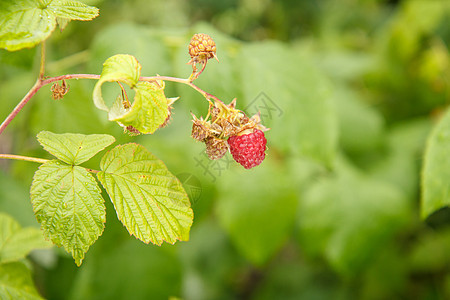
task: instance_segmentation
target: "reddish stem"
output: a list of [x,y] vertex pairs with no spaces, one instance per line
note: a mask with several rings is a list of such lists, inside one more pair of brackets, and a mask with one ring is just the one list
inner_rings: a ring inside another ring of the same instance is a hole
[[86,79],[99,79],[101,75],[89,74],[70,74],[66,75],[62,75],[45,79],[38,79],[34,85],[24,97],[7,117],[0,126],[0,135],[9,124],[23,108],[39,89],[43,86],[53,82],[65,79],[83,78]]
[[[4,130],[40,88],[46,85],[57,81],[69,79],[100,79],[100,75],[92,74],[69,74],[44,79],[43,78],[39,78],[34,85],[24,97],[7,117],[0,126],[0,135]],[[189,81],[189,80],[166,76],[153,76],[151,77],[140,77],[139,80],[146,81],[152,81],[159,80],[176,82],[186,84],[200,93],[208,100],[213,99],[216,101],[223,102],[215,96],[206,92],[200,88]]]

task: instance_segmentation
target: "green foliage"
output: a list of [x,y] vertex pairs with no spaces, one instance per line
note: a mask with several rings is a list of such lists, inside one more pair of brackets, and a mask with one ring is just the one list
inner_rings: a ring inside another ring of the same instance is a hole
[[[104,155],[92,156],[112,143],[112,137],[39,134],[41,144],[58,158],[41,166],[49,177],[65,174],[86,180],[98,197],[99,187],[88,171],[96,174],[112,200],[106,202],[108,225],[79,268],[60,250],[32,254],[39,288],[48,299],[166,299],[170,297],[188,299],[450,299],[449,244],[449,214],[447,194],[447,134],[450,67],[449,5],[447,0],[369,1],[212,1],[197,0],[180,4],[177,0],[131,1],[102,2],[102,18],[91,24],[76,22],[47,41],[47,76],[82,72],[103,73],[97,84],[84,80],[67,80],[71,89],[62,101],[50,101],[50,91],[41,89],[0,137],[1,152],[43,157],[43,152],[33,138],[40,131],[96,133],[112,134],[121,144]],[[256,170],[241,170],[228,155],[213,162],[204,157],[204,148],[190,139],[191,124],[189,111],[206,115],[207,103],[189,86],[139,77],[157,74],[187,78],[191,71],[187,48],[191,35],[198,32],[208,33],[215,40],[220,63],[210,60],[204,72],[194,84],[228,103],[237,97],[237,107],[250,115],[261,112],[268,142],[267,159]],[[28,185],[34,171],[29,162],[4,163],[0,161],[0,209],[12,214],[23,225],[35,225],[31,210],[18,212],[28,205]],[[1,114],[6,115],[31,86],[34,51],[8,53],[0,51]],[[20,262],[0,264],[0,290],[8,280],[3,275],[3,270],[22,280],[18,289],[32,289],[30,270]],[[64,180],[58,183],[41,181],[56,192],[49,204],[64,203],[57,194],[73,184]],[[167,116],[167,94],[181,97],[173,106],[171,126],[158,129]],[[120,128],[108,120],[153,135],[130,137],[122,134]],[[149,244],[191,239],[186,243],[153,247],[129,238],[128,233]],[[191,186],[198,192],[190,204],[181,186]],[[69,19],[57,16],[56,21],[62,29]],[[184,181],[187,173],[198,181]],[[83,1],[95,6],[99,1]],[[57,261],[52,265],[46,255]],[[84,200],[90,193],[79,196]]]
[[[273,128],[273,144],[278,146],[286,153],[309,157],[331,167],[336,149],[337,136],[336,115],[330,95],[330,88],[325,77],[319,72],[307,61],[307,57],[298,54],[293,49],[289,49],[278,43],[267,42],[248,45],[242,49],[238,63],[241,69],[241,77],[243,81],[243,97],[248,105],[262,90],[282,111],[282,115],[274,110],[271,115],[265,117],[269,120],[267,126]],[[283,62],[289,57],[289,65]]]
[[[109,121],[116,121],[120,125],[124,127],[131,126],[143,133],[153,133],[166,119],[168,115],[168,103],[164,93],[164,83],[160,81],[147,82],[139,81],[141,71],[141,67],[136,58],[130,55],[116,55],[109,58],[105,61],[101,77],[94,88],[93,97],[95,105],[100,109],[108,112]],[[118,97],[111,108],[107,107],[103,98],[101,88],[103,83],[109,81],[125,83],[135,90],[135,97],[132,104],[123,105],[124,101],[128,101],[127,98]]]
[[0,264],[0,298],[7,300],[22,299],[26,299],[35,300],[42,299],[36,290],[34,286],[30,271],[23,263],[19,262],[13,262],[15,263]]
[[[110,135],[57,134],[47,132],[38,133],[38,139],[45,149],[61,160],[49,161],[40,166],[34,176],[31,188],[31,200],[36,217],[46,237],[59,246],[63,246],[73,257],[77,265],[81,265],[87,251],[103,232],[106,219],[106,210],[100,189],[92,175],[85,168],[77,165],[88,160],[116,140]],[[188,240],[193,218],[193,214],[187,195],[178,179],[169,172],[163,163],[141,146],[136,144],[127,144],[113,149],[104,156],[100,166],[102,171],[98,173],[98,177],[112,199],[118,216],[130,233],[146,243],[160,244],[164,241],[174,244],[177,240]]]
[[66,20],[66,21],[75,20],[89,21],[98,16],[98,9],[94,7],[88,6],[78,1],[72,0],[21,0],[19,1],[7,0],[0,3],[0,48],[4,48],[10,51],[14,51],[26,48],[32,47],[48,38],[55,28],[57,23],[57,18]]
[[407,221],[409,207],[405,197],[402,192],[392,185],[365,177],[350,169],[341,162],[338,169],[338,174],[332,178],[325,178],[310,187],[304,196],[299,207],[299,236],[300,244],[311,254],[323,254],[337,270],[345,274],[355,274],[366,267],[377,253]]
[[26,256],[34,249],[43,249],[51,247],[51,243],[44,240],[41,231],[35,228],[31,227],[22,228],[17,221],[8,215],[0,212],[0,299],[42,299],[39,295],[34,286],[30,270],[23,262]]
[[422,218],[426,218],[431,214],[439,209],[450,205],[450,187],[448,179],[450,176],[450,162],[447,158],[450,150],[450,112],[448,110],[433,130],[429,138],[426,150],[425,151],[424,163],[422,175],[422,180],[423,188],[422,192],[421,213]]
[[[295,187],[285,185],[288,181],[286,173],[269,164],[265,164],[265,168],[256,169],[250,176],[245,172],[233,173],[223,178],[223,182],[219,184],[219,195],[216,211],[220,223],[224,228],[241,253],[256,265],[263,265],[275,254],[286,241],[290,233],[294,223],[298,200],[296,196]],[[277,181],[272,181],[270,174],[276,174],[280,176]]]
[[34,211],[46,238],[51,239],[56,245],[64,247],[73,257],[77,265],[81,265],[84,256],[89,248],[103,232],[106,215],[104,201],[100,194],[100,190],[94,178],[85,168],[68,164],[58,161],[50,161],[40,166],[34,177],[31,188],[31,198]]
[[47,248],[52,245],[43,239],[41,231],[32,227],[23,228],[11,217],[3,213],[0,213],[0,226],[1,230],[0,234],[0,265],[3,264],[18,261],[28,255],[31,250],[39,248]]
[[115,138],[109,135],[103,135],[95,134],[91,135],[73,134],[55,134],[44,130],[37,135],[38,140],[45,150],[52,154],[60,160],[71,165],[78,165],[90,159],[96,154],[114,142]]
[[98,173],[98,178],[108,193],[113,203],[119,218],[131,234],[146,243],[151,242],[160,246],[164,241],[174,244],[177,240],[189,240],[189,230],[192,224],[193,214],[187,195],[178,179],[169,172],[164,164],[143,147],[136,144],[127,144],[115,148],[107,153],[103,158],[100,166],[102,171]]

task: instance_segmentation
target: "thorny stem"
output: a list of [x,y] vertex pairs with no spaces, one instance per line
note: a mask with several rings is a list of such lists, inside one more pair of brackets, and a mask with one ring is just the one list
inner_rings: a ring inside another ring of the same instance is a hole
[[[92,74],[70,74],[47,78],[45,79],[41,78],[41,73],[38,79],[34,85],[29,91],[22,99],[13,110],[7,117],[0,126],[0,135],[9,124],[23,108],[39,89],[45,85],[58,81],[62,80],[73,79],[100,79],[100,75]],[[223,102],[215,96],[206,92],[191,82],[187,79],[183,79],[174,77],[164,76],[153,76],[151,77],[140,77],[139,80],[144,81],[152,81],[159,80],[175,82],[185,84],[189,86],[194,89],[201,94],[211,103],[210,99],[216,100],[214,101]],[[44,67],[44,58],[41,61],[41,70],[43,73]],[[44,55],[45,45],[42,49]]]

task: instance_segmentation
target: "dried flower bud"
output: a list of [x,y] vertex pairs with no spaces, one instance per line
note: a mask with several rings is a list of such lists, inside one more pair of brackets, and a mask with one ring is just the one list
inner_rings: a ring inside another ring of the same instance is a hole
[[67,93],[68,92],[70,87],[66,82],[65,80],[62,80],[62,84],[60,86],[57,82],[55,83],[51,86],[52,98],[55,100],[59,100],[63,98]]
[[202,141],[206,139],[210,134],[210,131],[206,125],[205,121],[201,120],[197,118],[193,115],[194,119],[192,120],[193,122],[192,131],[191,136],[198,141]]
[[222,158],[228,150],[228,148],[226,140],[220,139],[213,137],[209,137],[205,140],[206,148],[206,152],[208,156],[211,160],[216,160]]
[[139,130],[134,127],[130,125],[124,128],[124,133],[125,131],[128,135],[132,136],[136,136],[142,134]]

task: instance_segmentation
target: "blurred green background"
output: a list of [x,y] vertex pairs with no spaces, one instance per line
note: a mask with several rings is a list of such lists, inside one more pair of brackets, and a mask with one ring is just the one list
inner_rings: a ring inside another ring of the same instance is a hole
[[[100,16],[90,22],[71,22],[63,32],[55,32],[47,42],[47,76],[73,73],[100,73],[105,59],[115,54],[132,54],[140,61],[144,77],[156,74],[187,78],[191,72],[187,47],[192,33],[203,32],[215,38],[220,63],[212,60],[195,84],[227,103],[236,97],[238,108],[249,113],[261,112],[264,124],[272,129],[266,133],[269,149],[262,165],[249,171],[236,164],[230,155],[216,162],[209,161],[204,154],[204,145],[190,138],[190,112],[205,116],[208,106],[202,96],[186,86],[167,83],[166,96],[182,98],[174,104],[172,124],[152,135],[129,137],[115,124],[107,122],[105,113],[95,109],[92,100],[93,80],[69,81],[70,91],[62,101],[51,100],[50,87],[42,88],[0,137],[0,152],[50,158],[34,138],[39,131],[113,134],[119,143],[138,142],[164,161],[171,172],[183,181],[191,199],[195,216],[189,242],[160,246],[146,245],[131,237],[117,219],[112,204],[107,200],[107,219],[105,232],[90,249],[82,266],[77,268],[72,258],[61,249],[34,251],[30,257],[37,289],[48,299],[262,299],[450,299],[450,212],[444,208],[423,221],[419,217],[420,195],[420,169],[427,136],[450,101],[450,0],[399,1],[391,0],[282,0],[192,0],[121,0],[83,1],[100,8]],[[38,47],[11,53],[0,49],[0,119],[4,119],[33,84],[38,73],[39,51]],[[24,226],[37,226],[29,199],[29,185],[38,166],[32,163],[0,161],[0,210],[13,216]],[[98,169],[99,157],[84,166]]]

